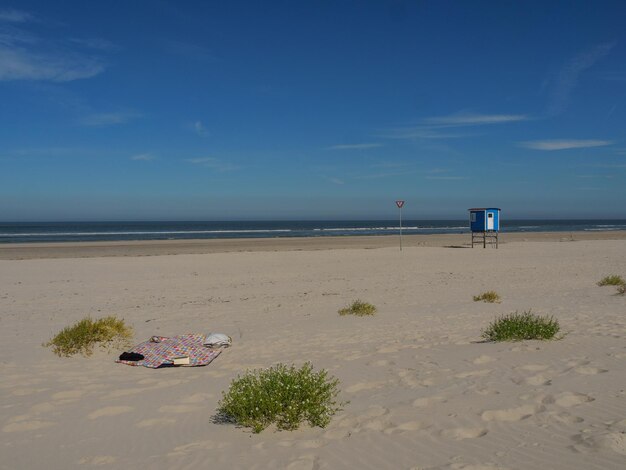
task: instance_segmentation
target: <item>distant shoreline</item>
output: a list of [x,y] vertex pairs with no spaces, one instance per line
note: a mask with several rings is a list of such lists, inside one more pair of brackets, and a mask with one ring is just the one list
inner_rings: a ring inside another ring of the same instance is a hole
[[[87,242],[19,243],[0,244],[0,260],[40,259],[57,258],[81,258],[135,256],[148,256],[243,252],[306,251],[345,249],[373,249],[391,247],[399,247],[399,235],[382,235],[378,236],[303,237],[213,239],[109,241]],[[538,232],[513,232],[500,234],[500,243],[505,244],[513,242],[563,242],[587,240],[626,240],[626,230],[610,231]],[[455,234],[403,235],[402,240],[403,247],[437,247],[470,248],[470,233]]]

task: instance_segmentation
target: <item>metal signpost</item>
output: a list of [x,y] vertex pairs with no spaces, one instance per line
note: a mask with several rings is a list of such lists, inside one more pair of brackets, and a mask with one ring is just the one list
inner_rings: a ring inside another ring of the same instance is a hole
[[400,251],[402,251],[402,208],[405,202],[404,200],[398,200],[397,199],[396,204],[399,209],[399,223],[400,243]]

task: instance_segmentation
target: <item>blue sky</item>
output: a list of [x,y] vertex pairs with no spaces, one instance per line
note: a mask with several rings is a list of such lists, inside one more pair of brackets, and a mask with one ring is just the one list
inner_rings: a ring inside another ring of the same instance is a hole
[[0,220],[116,220],[325,219],[396,218],[395,199],[406,199],[406,218],[465,218],[468,206],[501,206],[504,218],[626,217],[626,3],[622,1],[427,2],[423,1],[137,1],[9,1],[0,3]]

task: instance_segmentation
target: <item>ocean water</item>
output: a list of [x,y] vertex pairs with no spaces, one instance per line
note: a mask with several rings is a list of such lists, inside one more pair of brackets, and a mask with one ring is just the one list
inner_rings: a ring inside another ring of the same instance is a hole
[[[311,237],[334,236],[362,236],[393,235],[399,232],[399,221],[383,220],[361,220],[359,221],[216,221],[198,222],[162,221],[140,222],[49,222],[27,223],[0,223],[0,243],[87,241],[166,240],[240,238]],[[601,231],[626,230],[626,220],[505,220],[501,222],[501,232],[542,232]],[[469,225],[467,220],[404,220],[402,230],[404,234],[418,234],[469,233]]]

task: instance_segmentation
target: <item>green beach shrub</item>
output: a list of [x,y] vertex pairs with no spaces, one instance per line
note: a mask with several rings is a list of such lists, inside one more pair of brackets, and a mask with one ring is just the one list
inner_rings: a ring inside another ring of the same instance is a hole
[[482,333],[482,337],[488,341],[510,341],[533,340],[535,339],[542,340],[552,339],[560,328],[558,321],[552,317],[543,317],[535,315],[529,310],[522,313],[516,312],[496,318]]
[[477,296],[473,296],[473,300],[476,302],[481,301],[488,303],[500,303],[501,299],[498,293],[494,291],[487,291]]
[[339,315],[352,315],[361,316],[374,315],[378,309],[374,305],[360,300],[355,300],[347,307],[343,308],[338,311]]
[[324,370],[315,373],[311,364],[307,362],[300,368],[279,364],[267,369],[250,371],[232,381],[229,390],[224,393],[219,403],[218,414],[227,420],[252,429],[256,434],[272,424],[276,424],[278,430],[296,430],[304,420],[311,426],[325,427],[330,421],[332,417],[346,403],[339,403],[335,400],[339,392],[338,387],[339,381]]
[[98,344],[103,347],[110,346],[126,346],[133,335],[132,328],[126,325],[123,319],[119,319],[114,316],[109,316],[94,320],[89,317],[84,318],[73,325],[62,330],[52,338],[49,342],[44,344],[45,347],[52,347],[54,353],[58,355],[68,357],[78,353],[88,356],[92,354],[94,346]]
[[606,276],[597,283],[598,286],[618,286],[626,284],[626,281],[619,275],[608,275],[610,276]]

